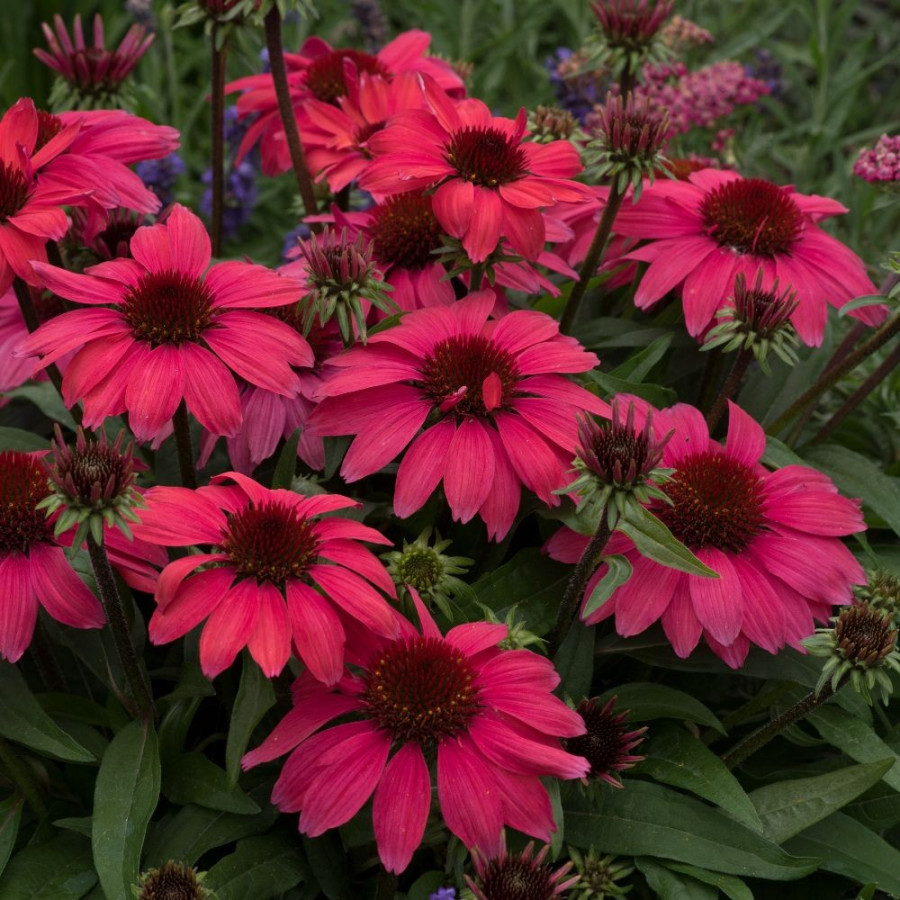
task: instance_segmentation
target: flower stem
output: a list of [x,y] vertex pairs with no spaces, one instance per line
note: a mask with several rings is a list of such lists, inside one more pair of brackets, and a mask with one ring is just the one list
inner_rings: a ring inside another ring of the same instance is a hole
[[[36,331],[40,324],[34,304],[27,284],[17,276],[13,282],[14,291],[28,331],[32,333]],[[58,368],[54,363],[46,367],[48,376],[61,398],[63,397],[62,386],[62,377]],[[71,407],[70,411],[76,423],[80,425],[82,421],[82,411],[76,404]]]
[[5,739],[0,738],[0,768],[21,793],[30,806],[40,819],[46,819],[48,812],[40,791],[27,765],[23,763],[14,749]]
[[600,219],[592,242],[579,272],[579,280],[573,286],[560,321],[560,332],[569,333],[575,320],[577,313],[590,281],[601,262],[615,219],[624,199],[624,192],[619,191],[617,181],[614,181],[610,189],[608,200]]
[[752,351],[743,347],[739,352],[716,400],[707,416],[707,424],[711,434],[726,410],[728,400],[733,397],[740,385],[753,356]]
[[146,681],[140,668],[132,642],[128,622],[112,569],[105,548],[94,540],[93,536],[88,534],[87,543],[90,558],[100,596],[123,669],[141,718],[146,721],[152,720],[154,714],[152,696]]
[[723,756],[722,760],[729,769],[733,769],[772,740],[789,726],[806,717],[810,712],[830,699],[834,693],[830,683],[827,682],[818,694],[813,691],[765,725],[742,740]]
[[182,484],[186,488],[194,489],[198,486],[195,472],[189,420],[185,401],[182,400],[173,417],[173,425]]
[[898,344],[876,370],[852,393],[812,439],[811,444],[822,443],[830,437],[845,420],[875,388],[885,380],[900,362],[900,344]]
[[474,292],[480,290],[481,288],[485,268],[483,263],[477,263],[479,264],[474,264],[471,270],[470,279],[469,291]]
[[612,532],[608,520],[606,503],[600,513],[600,522],[594,535],[591,539],[569,580],[559,608],[556,621],[548,638],[548,657],[552,659],[559,649],[576,619],[583,595],[589,580],[601,559]]
[[[313,184],[306,160],[292,106],[283,50],[281,13],[276,2],[272,4],[264,19],[266,40],[272,76],[280,115],[306,217],[317,213],[317,206]],[[311,230],[318,231],[321,226],[314,223]]]
[[394,900],[397,887],[397,876],[382,868],[377,877],[375,900]]
[[211,43],[211,134],[212,152],[211,156],[212,182],[211,240],[213,257],[221,257],[224,213],[224,161],[225,153],[224,124],[225,92],[227,49],[227,36],[222,37],[217,22],[212,28],[210,39]]
[[776,435],[809,405],[813,403],[826,391],[832,387],[843,377],[854,369],[869,356],[875,352],[900,332],[900,310],[898,310],[866,341],[836,365],[827,369],[812,386],[788,407],[767,429],[767,434]]
[[65,680],[54,656],[41,622],[38,620],[29,649],[32,660],[44,685],[48,691],[62,693],[66,691]]

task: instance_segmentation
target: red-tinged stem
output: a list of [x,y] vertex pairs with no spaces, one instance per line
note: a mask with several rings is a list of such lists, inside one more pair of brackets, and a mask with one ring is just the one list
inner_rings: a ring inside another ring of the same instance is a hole
[[753,357],[752,351],[743,347],[739,352],[716,400],[707,417],[707,424],[711,434],[725,411],[728,402],[735,394],[739,387]]
[[182,400],[173,417],[173,426],[182,485],[187,488],[193,489],[197,487],[196,471],[195,471],[189,419],[185,401]]
[[225,92],[227,52],[227,37],[222,37],[218,24],[213,24],[210,38],[212,71],[211,84],[212,201],[211,230],[212,253],[215,258],[221,256],[223,235],[225,178],[224,169],[225,149],[224,126]]
[[[272,3],[271,7],[264,20],[267,47],[269,54],[269,61],[280,115],[306,217],[317,213],[317,205],[313,183],[306,160],[292,106],[283,50],[281,14],[276,3]],[[310,226],[313,231],[319,230],[322,226],[317,223]]]

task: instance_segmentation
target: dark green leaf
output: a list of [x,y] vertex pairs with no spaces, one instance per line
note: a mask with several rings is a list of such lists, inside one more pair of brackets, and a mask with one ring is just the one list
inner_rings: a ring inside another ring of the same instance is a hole
[[241,680],[232,711],[226,747],[226,768],[229,785],[236,786],[240,773],[240,761],[245,752],[254,729],[265,714],[275,704],[275,696],[272,684],[249,654],[245,653],[243,657]]
[[53,822],[56,827],[77,833],[91,839],[93,831],[93,818],[89,816],[85,817],[73,817],[58,819]]
[[716,900],[718,893],[715,889],[690,877],[675,872],[657,860],[644,857],[635,858],[635,864],[645,877],[650,887],[661,900]]
[[627,504],[625,516],[621,516],[615,528],[631,538],[639,552],[644,556],[664,566],[704,577],[719,578],[718,574],[701,562],[691,551],[675,538],[662,521],[638,504]]
[[896,790],[900,790],[900,756],[866,724],[847,712],[833,705],[829,704],[813,711],[807,718],[823,738],[857,762],[864,763],[880,762],[889,758],[894,760],[894,765],[887,770],[883,777],[884,782]]
[[667,862],[666,866],[675,872],[690,876],[706,884],[717,888],[723,894],[731,900],[753,900],[753,894],[744,882],[734,876],[727,875],[694,866],[679,863]]
[[15,667],[5,661],[0,663],[0,735],[48,756],[71,762],[96,762],[95,757],[54,723],[52,719],[43,711],[21,675]]
[[852,766],[819,776],[781,781],[755,790],[749,795],[762,821],[764,835],[775,843],[780,844],[843,807],[880,780],[895,762],[892,758],[877,762]]
[[576,700],[589,696],[594,666],[593,654],[596,629],[592,626],[586,626],[580,621],[574,621],[554,658],[554,664],[562,680],[556,691],[561,696],[568,696]]
[[429,900],[431,894],[437,892],[439,888],[446,885],[448,881],[448,877],[442,871],[432,871],[424,874],[417,879],[411,886],[407,895],[408,900]]
[[45,843],[28,846],[11,859],[0,880],[0,896],[5,900],[81,900],[98,881],[91,857],[89,842],[82,836],[72,833],[64,833]]
[[845,876],[861,883],[876,882],[880,890],[895,896],[900,895],[900,852],[856,820],[842,813],[835,813],[787,842],[786,847],[790,852],[816,855],[822,859],[822,869]]
[[140,858],[147,826],[158,802],[160,786],[160,767],[158,741],[153,725],[135,721],[128,724],[114,737],[103,757],[95,786],[92,842],[94,863],[108,900],[131,900],[131,886],[136,883],[140,869]]
[[664,408],[677,402],[677,395],[675,391],[661,385],[636,381],[631,381],[595,371],[587,373],[591,381],[600,388],[599,393],[611,397],[621,393],[633,394],[645,400],[658,408]]
[[14,794],[0,803],[0,873],[1,875],[9,859],[16,840],[24,801],[22,797]]
[[637,751],[646,758],[634,768],[634,772],[649,775],[657,781],[687,790],[717,805],[757,832],[762,832],[762,824],[753,804],[735,777],[716,754],[683,728],[668,724],[653,727],[650,739]]
[[632,574],[634,568],[626,557],[618,555],[605,556],[603,561],[608,567],[607,571],[594,587],[580,617],[585,619],[600,608],[612,595],[614,591],[628,581]]
[[634,354],[624,363],[618,366],[609,373],[614,377],[638,383],[643,382],[658,362],[662,359],[672,342],[673,334],[669,332],[656,339],[646,347]]
[[321,890],[329,900],[340,900],[351,895],[351,887],[339,830],[331,830],[317,838],[302,837],[302,846],[314,876]]
[[268,900],[282,894],[307,878],[308,869],[303,858],[298,840],[292,835],[271,834],[262,836],[246,838],[238,842],[235,852],[217,862],[208,873],[203,885],[214,891],[218,900]]
[[664,685],[646,682],[633,682],[606,691],[600,698],[604,703],[616,696],[618,709],[630,709],[630,721],[647,721],[660,718],[670,718],[693,721],[713,728],[721,733],[727,734],[718,718],[702,703],[686,693]]
[[297,457],[297,448],[299,441],[301,429],[297,428],[287,440],[278,459],[272,479],[272,489],[290,489],[292,484],[296,469]]
[[818,860],[791,857],[776,845],[703,803],[661,786],[630,779],[624,791],[605,791],[599,810],[592,809],[589,801],[575,793],[566,810],[567,841],[580,848],[594,847],[605,853],[639,856],[650,855],[740,876],[784,880],[799,879],[818,868]]
[[254,814],[260,812],[260,807],[239,788],[230,784],[227,773],[200,753],[189,753],[174,757],[165,767],[162,787],[163,793],[171,802],[179,804],[193,803],[210,808],[240,814]]
[[9,427],[0,427],[0,451],[11,451],[30,452],[48,450],[48,441],[28,431]]
[[64,404],[54,385],[49,381],[26,384],[7,392],[7,396],[14,398],[20,397],[33,403],[52,421],[56,421],[70,430],[74,431],[76,424],[71,414]]
[[875,786],[858,799],[845,807],[843,811],[874,831],[883,831],[900,825],[900,793],[882,783]]

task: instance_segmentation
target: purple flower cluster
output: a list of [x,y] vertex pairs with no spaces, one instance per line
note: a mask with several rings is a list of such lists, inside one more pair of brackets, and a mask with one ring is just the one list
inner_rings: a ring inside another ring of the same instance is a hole
[[566,47],[558,47],[553,56],[546,58],[545,65],[555,92],[557,105],[563,109],[568,111],[582,123],[604,96],[599,79],[595,73],[590,71],[577,74],[582,68],[583,60],[579,54]]
[[900,182],[900,135],[892,136],[885,134],[880,137],[874,148],[862,150],[853,167],[854,174],[872,183],[889,183]]
[[179,176],[185,172],[186,166],[184,161],[176,151],[162,158],[138,162],[134,169],[149,190],[158,196],[164,208],[174,201],[174,188]]

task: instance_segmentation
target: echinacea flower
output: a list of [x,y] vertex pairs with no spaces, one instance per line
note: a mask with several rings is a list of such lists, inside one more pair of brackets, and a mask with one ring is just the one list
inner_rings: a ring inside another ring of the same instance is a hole
[[66,559],[64,551],[53,536],[53,526],[38,505],[48,494],[47,473],[41,459],[42,454],[0,451],[0,603],[0,655],[11,662],[19,660],[31,642],[40,605],[56,620],[75,628],[99,628],[105,624],[104,612],[98,600],[76,574]]
[[609,406],[560,374],[585,372],[597,364],[597,358],[571,338],[559,334],[557,321],[536,311],[515,311],[496,321],[487,321],[495,301],[493,293],[481,290],[448,307],[434,307],[408,313],[398,326],[376,334],[365,348],[354,348],[329,362],[336,371],[320,388],[321,401],[308,422],[313,432],[325,435],[355,434],[340,471],[348,483],[377,471],[408,447],[397,474],[394,510],[403,519],[421,507],[441,481],[454,518],[466,523],[478,514],[486,524],[490,537],[503,538],[517,514],[522,483],[551,507],[560,503],[554,491],[563,486],[577,440],[577,414],[584,411],[604,413]]
[[[432,800],[431,762],[436,769],[437,795],[444,823],[465,845],[491,857],[501,853],[504,823],[546,842],[555,828],[548,795],[539,777],[580,778],[587,770],[587,761],[563,751],[558,739],[582,734],[585,723],[551,692],[560,680],[550,661],[526,650],[502,651],[496,645],[506,637],[506,626],[477,622],[458,625],[443,636],[416,593],[410,589],[421,623],[421,631],[402,619],[395,639],[366,635],[355,651],[358,673],[349,673],[331,690],[304,674],[293,686],[294,707],[260,746],[243,757],[243,767],[249,768],[291,752],[273,789],[272,800],[283,812],[300,812],[299,830],[313,837],[350,820],[374,793],[372,817],[379,856],[388,871],[403,872],[422,839]],[[322,729],[328,722],[350,714],[353,720]]]
[[226,669],[245,645],[268,677],[279,674],[289,659],[292,644],[314,678],[330,685],[338,681],[343,673],[345,630],[357,622],[377,635],[392,637],[397,631],[397,615],[373,586],[395,597],[392,580],[374,554],[359,543],[391,544],[377,530],[346,518],[318,518],[325,513],[361,505],[340,495],[322,494],[306,498],[287,490],[270,490],[234,471],[213,478],[213,485],[196,489],[158,487],[147,490],[141,524],[134,527],[135,534],[147,542],[170,547],[200,545],[210,550],[178,559],[162,570],[156,595],[157,607],[148,627],[151,641],[159,645],[177,639],[206,619],[200,640],[200,662],[204,673],[211,679]]
[[[701,335],[730,296],[738,272],[752,284],[760,268],[763,273],[762,290],[772,290],[775,281],[796,291],[797,306],[790,318],[804,344],[818,346],[822,342],[829,304],[838,308],[858,296],[878,293],[859,257],[816,224],[823,218],[848,211],[838,202],[818,195],[807,196],[758,178],[744,178],[734,172],[708,169],[691,174],[688,181],[659,181],[645,190],[638,204],[620,210],[614,226],[618,234],[649,241],[624,257],[650,263],[635,293],[635,305],[644,310],[662,299],[667,292],[680,286],[687,328],[692,337]],[[885,308],[868,306],[849,313],[867,324],[878,324],[885,316]]]
[[130,244],[133,259],[117,259],[94,266],[83,275],[36,263],[42,280],[53,293],[91,307],[66,312],[43,325],[20,346],[21,354],[40,355],[42,368],[71,350],[78,350],[63,375],[63,396],[68,407],[83,399],[85,426],[97,427],[106,417],[128,412],[131,429],[138,441],[150,441],[169,423],[182,399],[204,427],[218,434],[234,434],[242,421],[238,389],[230,369],[250,383],[290,397],[299,391],[299,381],[291,365],[310,365],[314,359],[310,347],[293,328],[254,309],[288,304],[298,296],[298,284],[261,266],[237,261],[216,264],[206,271],[211,259],[210,239],[198,217],[178,204],[164,223],[137,229]]
[[[842,497],[826,474],[794,464],[772,472],[758,462],[765,449],[765,436],[761,426],[731,402],[726,446],[712,440],[701,412],[682,403],[652,415],[657,435],[675,429],[664,451],[662,465],[676,469],[671,480],[661,487],[671,504],[655,500],[649,507],[690,550],[721,577],[705,578],[670,569],[640,555],[631,541],[617,533],[606,547],[609,554],[623,554],[633,566],[633,575],[586,621],[591,624],[614,615],[617,633],[626,637],[638,634],[659,620],[678,657],[688,657],[703,636],[712,650],[734,669],[743,663],[751,642],[774,654],[786,644],[799,649],[814,629],[814,619],[827,620],[833,605],[850,603],[852,585],[864,583],[864,571],[839,538],[865,529],[858,502]],[[560,530],[547,545],[551,556],[566,562],[578,562],[589,538]],[[606,569],[602,565],[585,589],[587,598]]]
[[504,237],[511,249],[529,261],[535,261],[543,249],[546,231],[540,208],[552,207],[558,201],[579,201],[591,196],[587,188],[571,179],[582,170],[579,153],[568,140],[540,144],[525,140],[526,113],[523,108],[515,120],[492,116],[490,109],[480,100],[469,99],[454,103],[431,79],[423,79],[427,110],[414,110],[399,114],[367,142],[374,159],[358,179],[361,187],[379,196],[433,187],[433,209],[444,231],[459,240],[473,263],[484,262]]
[[645,758],[632,753],[643,741],[647,726],[629,731],[626,725],[630,710],[616,711],[616,698],[611,699],[605,704],[601,704],[599,697],[580,702],[576,710],[583,718],[587,729],[585,734],[568,740],[565,745],[571,753],[585,757],[590,764],[590,772],[583,780],[587,783],[589,778],[597,779],[616,788],[624,787],[618,775]]
[[477,878],[466,876],[466,881],[476,900],[549,900],[562,895],[579,881],[579,875],[566,879],[574,864],[570,861],[554,870],[545,860],[549,851],[549,845],[543,847],[538,854],[534,855],[534,842],[530,842],[521,853],[509,853],[505,846],[497,857],[486,859],[479,853],[474,853],[473,857]]

